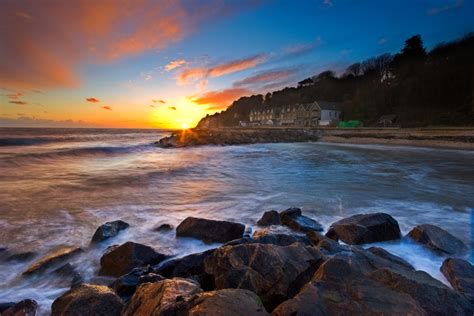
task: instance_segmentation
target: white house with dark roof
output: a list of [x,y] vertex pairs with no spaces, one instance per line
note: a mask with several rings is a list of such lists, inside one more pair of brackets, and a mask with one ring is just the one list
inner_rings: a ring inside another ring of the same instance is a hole
[[319,106],[321,110],[320,118],[319,123],[320,126],[327,126],[331,124],[331,122],[335,121],[339,121],[341,116],[341,110],[339,105],[337,102],[325,101],[318,101]]

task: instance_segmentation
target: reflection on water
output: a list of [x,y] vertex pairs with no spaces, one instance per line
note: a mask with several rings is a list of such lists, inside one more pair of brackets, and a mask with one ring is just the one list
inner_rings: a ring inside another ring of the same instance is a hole
[[[474,189],[473,152],[365,145],[336,145],[317,143],[273,144],[221,147],[209,146],[179,149],[158,149],[151,143],[165,135],[164,131],[112,130],[0,129],[0,177],[2,184],[0,195],[0,245],[18,251],[33,250],[41,254],[58,245],[79,245],[86,248],[96,227],[107,220],[122,219],[132,224],[131,228],[111,242],[118,243],[130,240],[145,243],[172,254],[192,253],[209,247],[195,240],[174,238],[174,233],[155,233],[151,229],[165,222],[175,226],[188,215],[238,221],[253,226],[263,211],[298,206],[326,226],[338,219],[355,213],[383,211],[391,214],[398,220],[404,234],[416,224],[431,223],[441,226],[473,246],[471,236]],[[68,285],[51,277],[25,280],[19,275],[30,262],[22,263],[0,263],[0,290],[3,300],[16,300],[29,297],[40,301],[44,313],[50,304]],[[383,245],[389,250],[405,258],[418,269],[422,269],[441,279],[438,269],[443,259],[419,250],[416,245],[397,242]],[[107,243],[76,258],[77,264],[87,279],[93,277],[101,255]]]

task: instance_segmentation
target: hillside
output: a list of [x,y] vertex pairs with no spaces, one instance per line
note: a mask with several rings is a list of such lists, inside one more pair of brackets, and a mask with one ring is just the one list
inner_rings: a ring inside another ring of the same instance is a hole
[[250,110],[299,103],[307,103],[315,100],[338,101],[342,106],[344,120],[361,120],[365,126],[375,126],[380,116],[390,114],[398,115],[398,125],[404,127],[443,126],[474,126],[474,52],[474,33],[469,33],[463,38],[438,45],[428,53],[424,47],[421,37],[416,35],[406,40],[405,45],[397,54],[385,54],[350,65],[343,74],[338,76],[331,69],[301,81],[294,87],[289,87],[263,95],[255,95],[242,97],[232,103],[225,111],[207,116],[199,122],[198,127],[208,124],[211,126],[220,127],[238,126],[239,121],[247,121]]

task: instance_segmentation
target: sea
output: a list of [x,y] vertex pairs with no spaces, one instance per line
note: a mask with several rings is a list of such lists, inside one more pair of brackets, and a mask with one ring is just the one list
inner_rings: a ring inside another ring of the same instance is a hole
[[[472,262],[474,210],[474,151],[376,145],[331,144],[322,142],[261,144],[230,146],[206,146],[171,149],[159,148],[153,144],[171,131],[134,129],[71,129],[1,128],[0,136],[0,245],[13,253],[32,251],[38,255],[26,261],[14,262],[0,261],[0,303],[30,298],[39,302],[41,314],[47,315],[54,300],[69,288],[69,283],[51,273],[26,278],[21,274],[36,259],[57,247],[65,245],[82,247],[85,251],[71,261],[86,281],[96,280],[100,257],[109,245],[132,241],[149,245],[164,253],[178,257],[216,247],[191,238],[176,238],[174,231],[158,232],[153,229],[164,223],[176,226],[188,216],[241,222],[253,230],[264,211],[300,207],[304,214],[319,221],[326,229],[336,220],[358,213],[387,212],[397,220],[404,235],[416,225],[426,223],[438,225],[464,241],[471,249],[466,258]],[[415,267],[448,284],[439,270],[444,258],[405,238],[398,241],[375,244],[403,258]],[[116,237],[96,247],[89,247],[92,235],[99,225],[119,218],[132,225]]]

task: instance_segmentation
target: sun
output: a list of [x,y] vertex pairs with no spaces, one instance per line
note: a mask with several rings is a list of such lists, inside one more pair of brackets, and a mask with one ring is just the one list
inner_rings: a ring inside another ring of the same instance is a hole
[[190,128],[189,124],[185,123],[182,123],[181,126],[182,129],[189,129]]

